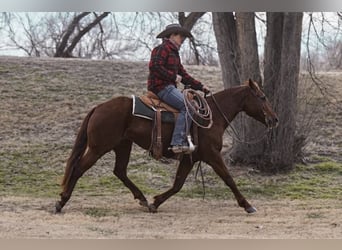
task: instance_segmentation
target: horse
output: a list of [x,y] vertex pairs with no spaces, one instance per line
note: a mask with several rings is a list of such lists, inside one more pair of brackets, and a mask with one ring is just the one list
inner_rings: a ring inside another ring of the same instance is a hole
[[[61,184],[62,188],[59,201],[55,203],[55,212],[59,213],[70,198],[78,179],[89,169],[105,154],[112,150],[116,153],[115,164],[113,172],[132,193],[134,198],[138,200],[140,205],[147,208],[149,212],[155,213],[160,205],[173,195],[180,191],[188,175],[196,162],[202,161],[211,166],[214,171],[232,191],[239,206],[243,208],[248,213],[253,213],[257,211],[241,193],[229,172],[220,153],[223,145],[223,135],[229,124],[239,112],[244,112],[269,128],[277,127],[278,121],[277,115],[272,109],[270,103],[256,82],[250,79],[244,84],[223,90],[207,96],[206,100],[211,110],[213,125],[208,129],[198,127],[198,141],[197,150],[190,155],[186,154],[180,157],[173,185],[169,190],[154,197],[153,203],[149,203],[142,192],[127,176],[127,169],[133,142],[147,151],[151,147],[152,121],[132,115],[132,108],[133,102],[132,97],[122,96],[115,97],[94,107],[85,117],[78,132],[71,154],[67,162],[63,179]],[[172,158],[177,157],[168,148],[174,127],[174,123],[162,123],[163,157]]]

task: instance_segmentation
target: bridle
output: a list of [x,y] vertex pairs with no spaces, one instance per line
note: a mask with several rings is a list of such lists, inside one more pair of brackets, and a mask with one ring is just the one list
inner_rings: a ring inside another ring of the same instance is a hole
[[[226,116],[219,105],[218,104],[213,94],[210,91],[210,94],[216,107],[221,115],[224,119],[228,126],[225,130],[225,132],[229,135],[233,137],[233,139],[241,143],[248,144],[255,144],[260,142],[264,140],[267,136],[271,135],[272,127],[268,127],[268,128],[261,137],[250,141],[247,141],[240,139],[238,134],[234,127],[231,124],[231,123]],[[264,102],[266,101],[266,97],[265,95],[261,96],[259,96],[254,93],[253,93],[257,98],[261,99],[262,103],[262,110],[265,116],[265,120],[266,119],[266,115],[265,106]],[[228,132],[228,127],[230,127],[233,132],[233,134]],[[266,123],[267,125],[267,120]]]

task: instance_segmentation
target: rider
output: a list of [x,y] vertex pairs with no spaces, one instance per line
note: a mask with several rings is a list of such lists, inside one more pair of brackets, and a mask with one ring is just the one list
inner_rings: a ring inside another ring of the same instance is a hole
[[157,35],[157,38],[162,38],[163,42],[152,50],[149,65],[148,90],[154,92],[161,100],[179,110],[179,114],[177,120],[176,120],[171,142],[171,149],[175,154],[179,153],[190,152],[189,146],[186,137],[186,131],[191,125],[191,119],[187,117],[183,94],[181,92],[177,87],[178,83],[183,83],[185,85],[190,85],[192,89],[199,90],[205,92],[209,92],[208,88],[200,82],[196,80],[187,73],[180,61],[179,50],[183,42],[187,37],[191,39],[193,38],[192,33],[178,24],[169,24],[161,33]]

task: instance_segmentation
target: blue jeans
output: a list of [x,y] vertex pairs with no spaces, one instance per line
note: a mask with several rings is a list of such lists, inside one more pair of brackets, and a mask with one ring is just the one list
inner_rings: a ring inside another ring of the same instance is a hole
[[186,132],[191,130],[190,129],[192,122],[191,118],[187,115],[186,108],[184,103],[184,99],[183,95],[180,90],[175,87],[175,86],[171,84],[166,87],[158,93],[158,97],[163,101],[169,105],[179,110],[179,114],[177,120],[175,121],[175,125],[170,145],[172,146],[179,145],[188,146],[188,143],[186,139]]

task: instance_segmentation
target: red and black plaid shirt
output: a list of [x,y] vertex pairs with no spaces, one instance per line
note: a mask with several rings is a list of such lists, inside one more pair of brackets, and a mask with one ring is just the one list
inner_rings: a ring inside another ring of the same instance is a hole
[[202,90],[203,85],[198,81],[191,77],[185,70],[180,61],[180,57],[176,45],[169,40],[168,39],[164,39],[163,43],[153,49],[151,54],[151,58],[149,64],[149,73],[147,86],[149,90],[157,94],[164,88],[168,85],[172,84],[177,87],[175,80],[176,80],[177,74],[183,77],[181,82],[185,85],[191,85],[191,88],[198,90]]

